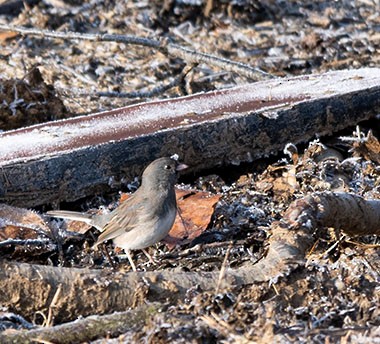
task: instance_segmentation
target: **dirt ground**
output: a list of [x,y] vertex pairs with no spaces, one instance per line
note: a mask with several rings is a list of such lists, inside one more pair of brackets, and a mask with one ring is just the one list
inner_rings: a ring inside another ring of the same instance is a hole
[[[281,1],[137,1],[119,2],[115,5],[113,1],[59,1],[45,0],[22,6],[8,14],[0,1],[0,22],[43,29],[89,33],[118,33],[158,39],[166,38],[195,50],[214,54],[254,66],[276,77],[281,77],[345,69],[377,66],[380,58],[380,4],[376,1]],[[126,333],[115,339],[102,339],[97,342],[193,343],[380,343],[380,273],[378,239],[375,235],[352,239],[346,237],[334,246],[341,234],[321,227],[305,264],[287,277],[264,285],[237,287],[207,293],[194,286],[182,300],[175,304],[164,304],[165,311],[151,317],[144,327]],[[164,243],[149,249],[159,264],[153,266],[141,252],[135,252],[134,258],[140,270],[149,271],[181,267],[183,271],[219,271],[224,264],[229,269],[235,269],[260,260],[265,253],[267,237],[271,236],[269,225],[279,219],[292,201],[315,191],[347,191],[369,198],[380,199],[380,162],[354,145],[370,131],[380,140],[380,117],[330,137],[322,138],[298,148],[299,160],[295,162],[286,154],[223,170],[207,171],[203,176],[185,176],[183,186],[222,194],[207,230],[191,243],[170,251]],[[170,82],[179,74],[186,64],[180,58],[169,58],[149,48],[108,42],[70,41],[22,36],[0,36],[2,50],[0,54],[0,129],[4,130],[74,115],[91,113],[148,100],[142,97],[132,98],[95,97],[95,92],[123,92],[146,91]],[[88,231],[85,235],[66,237],[61,253],[48,250],[35,252],[13,247],[1,250],[1,257],[18,261],[58,266],[109,269],[109,263],[102,253],[88,250],[94,241],[93,231]],[[157,96],[163,98],[234,86],[253,81],[238,75],[201,64],[194,67],[183,84]],[[72,209],[83,210],[105,206],[114,207],[120,195],[97,195],[90,199],[71,205]],[[120,262],[117,269],[129,269],[128,262]],[[40,325],[44,321],[37,315],[33,321]],[[198,244],[203,245],[201,250],[190,250]],[[109,249],[112,259],[116,256],[110,244]],[[88,92],[88,96],[80,96],[79,92]],[[188,255],[180,255],[187,248]]]

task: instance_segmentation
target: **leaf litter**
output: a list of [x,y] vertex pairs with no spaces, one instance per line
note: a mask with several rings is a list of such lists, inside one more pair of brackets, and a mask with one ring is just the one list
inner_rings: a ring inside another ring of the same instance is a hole
[[[142,329],[122,335],[117,341],[158,343],[219,342],[299,343],[310,342],[343,341],[355,343],[373,343],[380,340],[379,287],[379,259],[378,238],[373,236],[344,240],[337,245],[336,231],[321,228],[315,240],[315,247],[310,250],[306,267],[270,285],[256,285],[223,290],[216,293],[204,292],[196,287],[187,291],[187,297],[177,304],[168,304],[166,310],[152,317]],[[46,28],[91,31],[93,24],[99,30],[115,30],[126,21],[131,33],[171,32],[179,41],[190,42],[195,50],[207,46],[208,51],[216,51],[230,58],[247,62],[280,76],[318,72],[327,70],[377,65],[380,43],[375,28],[379,23],[375,5],[370,2],[353,3],[344,0],[339,8],[330,2],[318,2],[307,5],[297,1],[288,2],[285,6],[279,1],[251,6],[247,2],[219,3],[210,10],[209,17],[198,14],[204,3],[175,1],[164,7],[146,3],[127,3],[105,8],[94,16],[93,7],[82,8],[74,3],[57,15],[54,7],[42,2],[29,12],[23,10],[17,19],[19,24],[38,24]],[[220,270],[232,241],[232,247],[228,255],[227,270],[254,263],[265,256],[265,242],[270,234],[270,223],[280,218],[292,200],[317,191],[349,191],[369,198],[380,199],[378,119],[362,125],[353,135],[345,131],[343,140],[323,139],[311,143],[305,149],[271,163],[267,161],[230,169],[201,177],[186,188],[191,195],[198,188],[195,195],[209,192],[220,197],[215,206],[206,206],[210,220],[203,223],[201,231],[195,230],[197,238],[171,250],[162,243],[150,249],[158,265],[151,265],[139,251],[134,254],[141,271],[179,267],[185,270],[200,271]],[[129,49],[113,44],[108,47],[83,42],[69,49],[62,49],[61,43],[43,42],[35,38],[16,39],[12,36],[0,38],[7,41],[2,54],[12,58],[12,63],[4,66],[4,77],[21,79],[25,76],[24,63],[30,67],[43,62],[41,72],[48,84],[70,88],[74,77],[77,88],[96,87],[104,90],[121,88],[140,89],[171,77],[181,63],[174,60],[168,61],[159,55],[147,57],[142,48]],[[1,257],[34,263],[60,265],[71,267],[107,268],[109,263],[100,252],[90,250],[97,234],[93,229],[71,236],[72,228],[63,223],[51,235],[52,225],[34,212],[4,207],[1,213],[0,240],[16,239],[21,240],[47,239],[55,246],[39,255],[33,246],[27,251],[15,244],[1,250]],[[210,68],[199,66],[188,86],[193,91],[227,87],[243,81],[240,77],[229,73],[217,73]],[[61,95],[65,105],[71,114],[82,114],[134,103],[116,99],[100,99],[95,101],[89,97],[73,102]],[[117,205],[117,196],[100,199],[94,197],[79,205],[80,210],[97,209],[100,205],[109,204],[111,209]],[[143,68],[153,68],[144,79],[140,78]],[[72,71],[63,73],[60,65],[63,61]],[[164,96],[179,96],[180,92],[173,89]],[[110,257],[116,260],[115,254],[109,244]],[[21,102],[7,108],[19,110]],[[28,54],[33,44],[38,53]],[[61,245],[61,253],[57,251],[55,244]]]

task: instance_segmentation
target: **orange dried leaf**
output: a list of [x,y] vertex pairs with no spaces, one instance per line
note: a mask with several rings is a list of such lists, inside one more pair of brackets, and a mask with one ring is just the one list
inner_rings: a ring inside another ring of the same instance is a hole
[[16,37],[19,35],[17,32],[7,31],[3,31],[5,32],[0,32],[0,42],[1,44],[6,42],[7,41]]
[[130,197],[130,194],[124,193],[122,193],[120,197],[120,203],[124,202],[126,200]]
[[212,194],[208,192],[189,190],[178,190],[177,188],[176,193],[177,203],[180,214],[177,215],[174,225],[168,235],[164,240],[169,248],[172,248],[177,245],[182,245],[192,241],[195,238],[202,234],[207,227],[214,212],[214,207],[219,200],[221,195]]

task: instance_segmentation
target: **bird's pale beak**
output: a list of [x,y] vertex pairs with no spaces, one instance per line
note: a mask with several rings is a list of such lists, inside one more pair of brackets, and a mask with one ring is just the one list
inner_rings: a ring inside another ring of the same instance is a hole
[[189,166],[185,164],[181,164],[183,163],[179,164],[176,166],[176,171],[182,171],[188,168]]

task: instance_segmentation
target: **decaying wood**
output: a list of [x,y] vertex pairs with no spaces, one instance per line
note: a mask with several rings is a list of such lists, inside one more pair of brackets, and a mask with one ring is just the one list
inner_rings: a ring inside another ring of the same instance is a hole
[[[220,272],[188,272],[172,270],[149,272],[133,272],[127,273],[97,270],[67,268],[33,265],[23,263],[0,261],[0,305],[31,319],[36,310],[47,314],[49,308],[57,322],[68,321],[80,315],[101,314],[124,310],[148,301],[169,301],[173,303],[182,298],[189,289],[196,286],[203,291],[214,291],[217,286],[221,289],[258,283],[275,283],[278,278],[289,275],[294,269],[303,265],[305,261],[305,253],[315,241],[313,234],[317,226],[335,226],[341,228],[352,234],[379,234],[377,223],[379,222],[378,208],[380,201],[366,201],[359,197],[351,194],[322,193],[294,202],[289,208],[282,222],[274,222],[271,227],[268,250],[265,258],[253,265],[246,265],[237,269],[224,269],[222,283],[220,279]],[[365,216],[371,220],[357,220],[348,214],[346,220],[336,215],[348,209],[354,214],[358,211],[370,210]],[[52,302],[58,288],[60,288],[60,297],[55,299],[53,311]]]
[[[62,289],[60,298],[55,303],[53,314],[55,319],[58,323],[70,320],[80,315],[103,314],[124,310],[142,303],[146,300],[158,301],[169,300],[174,303],[185,294],[187,290],[198,285],[203,290],[216,289],[219,273],[201,273],[181,272],[170,270],[158,272],[134,273],[125,273],[105,271],[32,265],[28,264],[2,261],[0,265],[0,284],[2,291],[0,298],[0,304],[30,319],[37,310],[47,314],[53,297],[58,287]],[[224,286],[252,282],[260,278],[260,276],[245,276],[244,271],[234,272],[226,271]]]
[[73,201],[95,193],[119,189],[117,182],[124,178],[129,180],[138,175],[146,165],[157,157],[178,153],[185,163],[193,167],[192,171],[249,161],[280,151],[289,142],[297,143],[305,142],[318,135],[328,134],[352,125],[376,115],[380,112],[380,69],[369,68],[357,70],[341,71],[323,74],[260,82],[234,88],[173,99],[139,104],[97,114],[43,124],[0,134],[0,202],[29,207],[61,201]]
[[84,319],[79,319],[73,322],[52,327],[39,328],[26,331],[22,330],[14,331],[7,331],[0,333],[0,342],[3,344],[15,344],[19,343],[26,344],[39,342],[40,343],[61,343],[59,344],[85,342],[99,338],[114,337],[128,331],[132,331],[142,327],[148,321],[149,317],[158,312],[160,308],[159,304],[141,305],[135,309],[119,313],[115,313],[110,315],[98,316],[91,316]]
[[219,272],[187,272],[172,270],[149,272],[133,272],[127,273],[98,270],[53,267],[3,261],[0,262],[0,305],[31,319],[37,310],[47,314],[57,289],[61,288],[60,297],[55,300],[53,312],[53,316],[57,323],[70,320],[81,315],[102,314],[125,310],[129,307],[134,307],[146,301],[168,301],[174,303],[183,298],[188,290],[195,287],[205,291],[213,291],[217,288],[221,290],[233,286],[240,286],[255,283],[265,283],[276,280],[280,277],[288,274],[303,262],[305,252],[314,239],[307,231],[298,231],[296,236],[285,227],[278,226],[270,239],[270,245],[266,257],[255,265],[243,267],[236,270],[226,268],[221,282]]
[[330,227],[342,230],[351,236],[370,235],[380,235],[380,200],[367,200],[357,195],[349,193],[343,193],[321,192],[307,196],[292,203],[283,219],[294,228],[298,228],[301,226],[310,226],[311,228],[324,227]]

